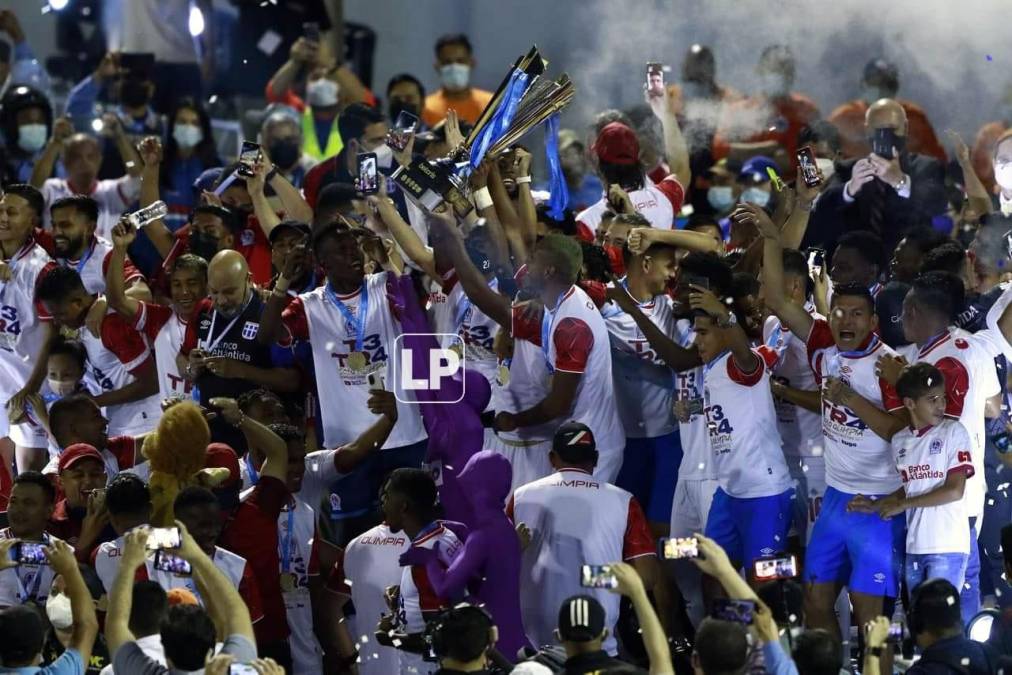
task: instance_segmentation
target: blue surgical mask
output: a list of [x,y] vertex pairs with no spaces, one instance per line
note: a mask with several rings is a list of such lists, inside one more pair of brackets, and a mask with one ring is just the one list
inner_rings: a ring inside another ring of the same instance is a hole
[[173,138],[180,147],[187,150],[193,148],[203,140],[203,133],[201,127],[195,125],[178,123],[173,126]]
[[745,189],[741,194],[740,202],[753,204],[762,208],[768,204],[770,199],[770,193],[758,188],[753,187]]
[[721,212],[726,210],[734,203],[733,190],[731,186],[711,186],[707,192],[707,201],[714,209]]
[[455,63],[442,65],[439,70],[442,84],[445,89],[449,91],[458,91],[468,88],[470,69],[469,64]]
[[26,152],[34,154],[40,150],[45,146],[47,139],[47,126],[44,124],[26,124],[18,127],[18,137],[17,142],[19,147]]

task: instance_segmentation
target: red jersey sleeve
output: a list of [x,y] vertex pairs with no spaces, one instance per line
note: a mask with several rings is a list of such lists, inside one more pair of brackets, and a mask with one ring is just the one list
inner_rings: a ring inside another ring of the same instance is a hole
[[301,114],[305,109],[305,101],[300,97],[290,88],[279,94],[275,91],[270,82],[268,82],[265,88],[265,98],[270,103],[280,103],[292,108]]
[[248,562],[244,566],[243,572],[238,589],[240,594],[247,606],[252,623],[256,623],[264,618],[264,613],[258,585],[252,568]]
[[511,494],[508,502],[505,509],[505,512],[509,519],[515,523],[515,506],[514,495]]
[[[52,321],[52,317],[42,302],[36,300],[34,303],[39,321]],[[36,289],[46,275],[53,269],[57,267],[57,263],[53,262],[48,262],[40,272],[36,280]]]
[[560,371],[575,373],[583,373],[586,369],[594,342],[594,336],[587,323],[574,317],[566,317],[559,322],[554,331],[552,338],[556,351],[555,368]]
[[301,298],[294,298],[282,312],[282,322],[289,334],[289,339],[284,341],[278,341],[285,345],[289,344],[291,340],[309,340],[309,327],[304,304]]
[[107,440],[107,448],[114,456],[121,471],[128,469],[134,466],[136,461],[136,442],[134,437],[130,436],[117,436]]
[[288,501],[290,494],[284,483],[272,476],[262,476],[244,503],[244,506],[248,505],[257,509],[265,516],[276,521]]
[[576,237],[578,240],[592,244],[595,240],[595,236],[593,230],[587,225],[581,221],[577,221],[576,228]]
[[627,527],[624,535],[622,556],[624,561],[647,555],[656,555],[656,547],[644,513],[635,497],[630,497],[627,518]]
[[[144,282],[145,278],[132,262],[128,256],[124,262],[124,281],[127,287],[132,283],[139,280]],[[111,249],[104,258],[102,263],[103,277],[107,275],[112,253]]]
[[103,321],[101,329],[102,344],[117,357],[131,373],[134,373],[151,358],[151,351],[148,343],[144,337],[130,326],[123,317],[117,314],[108,314]]
[[521,303],[512,306],[512,334],[515,339],[523,339],[540,346],[541,344],[541,322],[544,310],[543,309],[535,316],[531,317],[527,311],[528,305],[525,303]]
[[156,339],[161,329],[171,318],[173,314],[173,310],[168,306],[149,303],[141,301],[139,310],[135,316],[133,326],[135,330],[144,334],[152,341]]
[[945,414],[956,419],[962,415],[965,399],[969,389],[969,375],[967,369],[959,360],[952,357],[944,357],[934,364],[942,372],[945,381],[946,401],[946,407]]
[[607,301],[607,286],[602,282],[590,280],[585,280],[578,282],[579,287],[584,291],[599,310]]
[[813,323],[806,341],[806,346],[809,357],[816,351],[830,347],[835,344],[833,336],[828,322],[822,319],[815,319]]
[[660,182],[656,183],[656,187],[668,198],[675,214],[679,213],[683,205],[685,194],[683,187],[674,174],[670,174]]
[[343,551],[342,549],[340,558],[335,563],[328,576],[325,588],[330,592],[339,595],[351,597],[351,588],[348,584],[345,575],[344,566]]
[[752,372],[747,373],[741,370],[733,355],[728,358],[727,363],[727,369],[728,375],[732,380],[738,384],[750,387],[755,385],[761,381],[765,369],[771,368],[776,364],[777,358],[776,351],[764,345],[751,351],[760,360]]
[[211,301],[205,297],[194,309],[193,315],[188,322],[180,350],[180,354],[188,357],[190,352],[198,347],[198,335],[197,330],[202,314],[211,310]]
[[904,408],[903,403],[901,398],[898,394],[893,386],[884,380],[880,378],[879,382],[883,404],[883,408],[888,412],[892,412]]

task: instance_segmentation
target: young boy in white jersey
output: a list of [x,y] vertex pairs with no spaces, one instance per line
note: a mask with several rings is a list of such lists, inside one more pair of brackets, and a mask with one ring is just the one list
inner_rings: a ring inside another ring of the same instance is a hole
[[875,502],[861,496],[852,501],[850,509],[877,513],[884,519],[906,513],[907,529],[904,574],[908,589],[912,592],[927,579],[943,577],[957,588],[962,588],[970,547],[977,545],[970,537],[966,504],[963,495],[967,480],[974,473],[970,437],[960,421],[945,419],[946,409],[945,380],[941,371],[931,364],[922,362],[904,368],[895,386],[910,417],[911,424],[893,436],[892,443],[897,469],[904,484],[895,492]]
[[754,560],[784,550],[790,525],[794,491],[781,447],[767,369],[775,362],[776,354],[763,346],[754,351],[728,300],[723,302],[708,290],[693,285],[689,298],[691,307],[696,311],[694,322],[697,348],[704,363],[704,402],[711,449],[720,486],[714,496],[704,533],[719,543],[732,560],[749,568]]

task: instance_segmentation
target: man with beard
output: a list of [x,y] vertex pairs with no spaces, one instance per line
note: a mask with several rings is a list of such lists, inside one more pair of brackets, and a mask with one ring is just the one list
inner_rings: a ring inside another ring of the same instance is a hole
[[[235,398],[260,385],[279,392],[298,391],[299,375],[294,369],[275,368],[270,346],[257,340],[264,304],[252,284],[246,260],[238,251],[224,250],[215,255],[208,266],[207,279],[208,297],[199,302],[187,327],[177,362],[179,369],[191,383],[199,387],[201,405],[208,406],[213,397]],[[210,422],[213,441],[229,443],[234,448],[244,448],[241,437],[219,418]]]

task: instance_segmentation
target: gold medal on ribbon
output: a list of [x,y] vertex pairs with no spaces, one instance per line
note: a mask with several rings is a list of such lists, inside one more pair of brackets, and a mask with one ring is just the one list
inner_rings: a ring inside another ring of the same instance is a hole
[[280,585],[283,593],[291,593],[296,589],[297,583],[297,576],[293,573],[282,573],[280,576]]
[[353,372],[362,372],[366,370],[368,362],[365,352],[355,351],[349,354],[347,358],[347,365]]
[[498,367],[498,374],[497,379],[500,385],[504,387],[508,385],[510,380],[510,372],[509,367],[504,364]]

